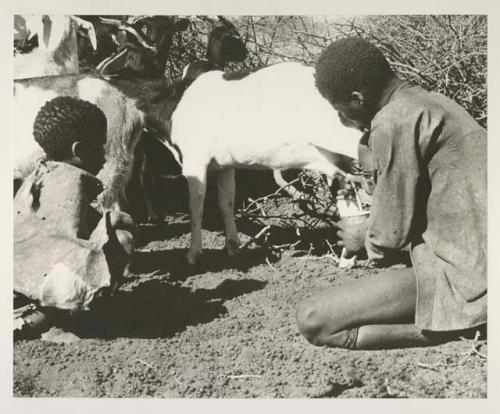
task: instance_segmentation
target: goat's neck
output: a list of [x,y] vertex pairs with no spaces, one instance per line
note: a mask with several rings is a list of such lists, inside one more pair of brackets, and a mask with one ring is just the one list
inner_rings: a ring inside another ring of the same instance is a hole
[[162,38],[159,43],[157,52],[155,56],[155,59],[158,65],[161,72],[163,73],[166,69],[166,63],[169,56],[172,43],[172,36],[169,34],[165,34]]

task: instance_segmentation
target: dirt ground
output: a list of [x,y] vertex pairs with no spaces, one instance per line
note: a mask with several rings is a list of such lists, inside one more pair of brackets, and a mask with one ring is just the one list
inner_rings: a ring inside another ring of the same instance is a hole
[[[336,267],[331,256],[285,251],[280,258],[272,258],[266,249],[253,245],[234,262],[228,261],[222,250],[224,239],[218,219],[203,232],[205,249],[202,263],[195,270],[186,268],[184,257],[189,241],[189,221],[185,215],[177,214],[162,224],[141,226],[139,232],[139,250],[133,266],[133,273],[105,308],[78,317],[79,334],[83,339],[73,344],[53,344],[41,340],[19,341],[14,344],[14,396],[19,397],[111,397],[310,398],[485,398],[487,393],[487,361],[475,353],[468,356],[472,344],[466,341],[456,341],[434,347],[379,351],[353,351],[313,347],[298,333],[294,316],[296,304],[305,297],[351,280],[376,276],[382,269],[359,268],[343,271]],[[242,241],[259,232],[257,228],[242,231]],[[478,351],[487,355],[487,342],[481,339]]]

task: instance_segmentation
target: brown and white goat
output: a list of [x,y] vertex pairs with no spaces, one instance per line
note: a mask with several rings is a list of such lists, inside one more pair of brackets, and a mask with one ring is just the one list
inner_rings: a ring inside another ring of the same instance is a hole
[[219,204],[225,228],[226,248],[230,256],[237,254],[239,242],[233,211],[235,191],[234,168],[279,170],[296,168],[314,170],[331,178],[338,173],[345,175],[341,168],[346,160],[357,158],[357,146],[362,133],[358,130],[344,126],[336,112],[317,90],[314,81],[314,69],[297,63],[281,63],[259,70],[240,80],[225,80],[223,72],[216,71],[203,74],[188,88],[172,116],[171,142],[178,147],[182,155],[182,171],[188,182],[189,190],[191,221],[191,244],[187,257],[190,264],[195,264],[202,252],[201,225],[206,187],[207,171],[215,171],[218,175]]
[[[45,102],[57,96],[72,96],[92,102],[102,109],[108,120],[108,137],[106,147],[106,163],[98,175],[104,183],[106,189],[100,196],[99,203],[103,209],[114,208],[126,209],[125,186],[129,179],[133,166],[133,154],[144,126],[144,113],[136,108],[136,100],[96,74],[90,75],[55,76],[24,79],[14,81],[14,126],[15,134],[14,157],[14,188],[18,187],[22,181],[33,169],[38,159],[43,157],[44,153],[34,139],[32,131],[33,122],[38,111]],[[142,88],[147,93],[153,93],[152,89]],[[137,33],[136,29],[129,29],[129,33]],[[137,87],[138,83],[132,83],[132,89]],[[136,43],[142,44],[143,40]],[[174,32],[168,35],[173,36]],[[123,24],[120,29],[124,28]]]
[[144,125],[144,114],[137,109],[135,100],[129,98],[116,88],[103,79],[82,75],[46,77],[14,81],[14,184],[17,188],[25,177],[32,172],[38,159],[44,158],[44,153],[33,137],[33,125],[36,115],[45,102],[59,96],[73,96],[96,104],[104,113],[107,119],[106,161],[103,168],[98,175],[105,185],[105,191],[100,195],[99,204],[104,209],[117,208],[126,210],[124,203],[124,184],[128,182],[133,165],[133,152],[138,141]]

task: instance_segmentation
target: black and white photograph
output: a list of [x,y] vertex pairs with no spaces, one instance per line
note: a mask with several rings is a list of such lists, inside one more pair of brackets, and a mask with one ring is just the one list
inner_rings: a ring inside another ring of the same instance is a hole
[[12,398],[308,399],[488,399],[488,387],[488,182],[488,43],[489,15],[482,13],[334,14],[178,13],[156,12],[94,13],[16,13],[11,15],[12,97],[12,210],[12,271],[3,277],[12,279],[13,301],[10,306]]

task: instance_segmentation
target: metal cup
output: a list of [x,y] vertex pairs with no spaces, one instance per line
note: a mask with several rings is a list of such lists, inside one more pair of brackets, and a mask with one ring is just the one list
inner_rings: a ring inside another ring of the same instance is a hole
[[349,226],[354,225],[358,225],[364,222],[369,216],[369,212],[361,212],[361,213],[354,215],[353,215],[342,217],[342,220]]

